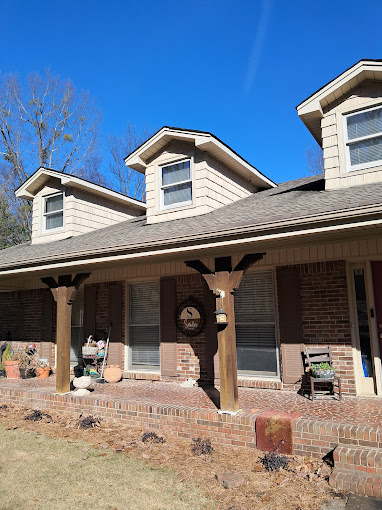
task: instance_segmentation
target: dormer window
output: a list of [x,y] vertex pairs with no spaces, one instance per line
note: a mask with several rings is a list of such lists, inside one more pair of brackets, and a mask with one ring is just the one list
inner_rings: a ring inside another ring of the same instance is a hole
[[186,160],[180,162],[160,167],[161,175],[161,209],[170,209],[168,208],[187,206],[192,204],[192,189],[191,166],[190,160]]
[[47,196],[43,198],[43,230],[44,232],[55,230],[63,227],[63,193],[58,193],[53,195]]
[[345,136],[347,153],[347,167],[349,171],[359,170],[375,166],[382,165],[382,107],[378,107],[369,109],[358,113],[350,114],[346,116]]

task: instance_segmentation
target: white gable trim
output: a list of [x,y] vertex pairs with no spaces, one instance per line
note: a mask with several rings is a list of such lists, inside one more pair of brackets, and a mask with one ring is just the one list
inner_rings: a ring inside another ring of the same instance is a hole
[[156,133],[128,156],[125,160],[126,165],[140,172],[144,173],[148,164],[148,160],[165,146],[172,140],[179,140],[192,143],[201,150],[207,152],[247,180],[253,183],[253,185],[261,189],[266,189],[276,187],[276,184],[251,165],[216,137],[209,133],[169,127],[165,126]]
[[65,174],[55,170],[54,170],[41,167],[32,175],[15,191],[16,197],[32,200],[37,192],[52,178],[58,179],[62,185],[77,188],[108,199],[117,202],[145,211],[146,209],[146,204],[104,187],[90,182],[70,174]]

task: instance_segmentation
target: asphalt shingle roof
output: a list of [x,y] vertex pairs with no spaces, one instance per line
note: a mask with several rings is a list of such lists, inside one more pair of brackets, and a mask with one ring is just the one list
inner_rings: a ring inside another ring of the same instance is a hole
[[218,237],[228,230],[264,227],[264,231],[273,223],[282,221],[291,224],[301,217],[309,221],[313,216],[344,211],[366,206],[382,206],[382,182],[333,190],[324,191],[324,178],[315,176],[282,183],[275,188],[259,192],[203,215],[151,224],[147,224],[145,215],[68,239],[41,244],[26,243],[0,251],[0,271],[12,267],[41,264],[56,260],[72,260],[78,257],[83,258],[101,252],[105,254],[120,251],[141,250],[145,247],[159,245],[169,245],[181,240],[185,242],[204,237]]

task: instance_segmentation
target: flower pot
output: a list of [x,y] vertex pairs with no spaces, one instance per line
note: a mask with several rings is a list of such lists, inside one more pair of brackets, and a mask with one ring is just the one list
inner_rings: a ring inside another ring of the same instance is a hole
[[90,386],[92,382],[92,378],[89,376],[80,376],[82,377],[74,378],[73,381],[73,386],[78,389],[86,389]]
[[19,361],[4,361],[3,363],[6,373],[6,377],[9,379],[21,378],[20,377]]
[[36,374],[38,378],[47,378],[49,377],[51,368],[49,367],[40,367],[36,368]]
[[35,373],[33,368],[20,368],[20,374],[22,379],[24,379],[31,378],[35,376]]
[[104,378],[106,382],[111,383],[115,383],[120,381],[122,376],[122,371],[119,365],[109,365],[111,366],[107,366],[104,372]]
[[334,370],[330,370],[320,369],[322,370],[317,370],[314,372],[313,373],[313,377],[321,379],[333,379],[335,372]]

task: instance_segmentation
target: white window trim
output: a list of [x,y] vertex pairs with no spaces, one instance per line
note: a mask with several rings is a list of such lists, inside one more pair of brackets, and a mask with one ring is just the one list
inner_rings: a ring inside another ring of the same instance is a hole
[[[41,231],[45,234],[54,233],[63,230],[65,226],[65,215],[64,210],[65,208],[64,203],[65,199],[65,195],[63,191],[58,192],[54,193],[42,197],[42,226]],[[51,213],[45,213],[45,207],[47,199],[51,198],[58,195],[62,195],[63,201],[63,205],[61,210],[58,210]],[[62,211],[63,222],[63,226],[50,229],[46,228],[46,217],[57,213]]]
[[[193,188],[193,182],[192,157],[160,165],[159,168],[160,195],[160,211],[166,211],[170,209],[175,209],[194,205],[193,204],[194,191]],[[189,161],[190,163],[190,177],[189,179],[177,182],[175,184],[163,185],[163,173],[162,171],[164,167],[176,165]],[[177,203],[165,206],[164,203],[164,190],[173,187],[186,183],[191,183],[191,194],[192,198],[190,201],[178,202]]]
[[347,118],[364,112],[378,109],[382,109],[382,105],[380,104],[371,108],[366,108],[355,111],[355,112],[343,114],[344,120],[343,124],[344,132],[345,149],[346,157],[346,168],[347,172],[354,172],[354,171],[377,167],[382,165],[382,159],[366,163],[351,166],[350,152],[349,147],[355,143],[362,141],[380,137],[382,136],[382,131],[374,134],[350,140],[348,138]]

